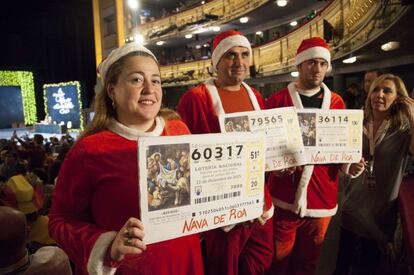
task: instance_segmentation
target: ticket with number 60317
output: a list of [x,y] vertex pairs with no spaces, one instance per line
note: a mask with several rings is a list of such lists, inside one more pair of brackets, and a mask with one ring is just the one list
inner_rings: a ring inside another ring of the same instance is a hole
[[145,236],[144,242],[148,244],[171,239],[212,229],[246,221],[253,220],[262,214],[264,201],[265,136],[261,134],[243,133],[232,133],[228,134],[212,134],[158,137],[143,137],[138,140],[139,186],[140,194],[139,198],[140,218],[144,225]]
[[278,170],[301,165],[306,164],[306,156],[302,140],[297,114],[294,107],[279,108],[266,110],[243,112],[226,114],[219,117],[220,127],[222,132],[243,132],[262,133],[266,135],[266,159],[265,170],[268,171]]

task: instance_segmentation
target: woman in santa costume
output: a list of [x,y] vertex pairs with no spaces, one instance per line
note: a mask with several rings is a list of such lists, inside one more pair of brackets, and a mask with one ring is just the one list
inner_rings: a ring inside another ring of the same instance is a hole
[[203,274],[203,267],[198,234],[148,245],[143,242],[145,230],[139,218],[139,191],[137,153],[137,139],[146,136],[188,135],[189,131],[182,121],[164,119],[160,112],[162,96],[160,72],[157,60],[149,50],[135,43],[130,43],[111,52],[98,68],[104,88],[96,94],[94,105],[95,113],[94,119],[81,138],[67,155],[59,174],[50,214],[49,230],[51,235],[76,265],[76,274],[177,274]]
[[[249,86],[243,81],[247,76],[252,57],[252,51],[248,39],[239,32],[234,30],[229,30],[219,34],[213,39],[212,69],[217,72],[217,78],[212,78],[188,91],[180,100],[177,109],[192,133],[217,133],[221,132],[218,120],[219,115],[227,113],[260,110],[263,106],[263,101],[260,92]],[[205,264],[207,274],[216,275],[235,275],[242,274],[255,275],[264,274],[268,269],[273,258],[272,223],[273,207],[270,196],[265,185],[265,203],[262,216],[254,223],[246,223],[205,232],[206,255]]]
[[[329,164],[325,165],[308,165],[271,173],[269,177],[269,188],[276,208],[273,219],[274,225],[275,259],[273,274],[313,274],[316,269],[322,244],[331,218],[337,210],[338,173],[340,166],[336,164]],[[298,109],[310,108],[331,109],[344,109],[345,105],[341,97],[329,89],[323,82],[326,73],[331,65],[330,61],[331,57],[328,46],[322,38],[315,37],[303,40],[298,49],[295,62],[299,73],[298,81],[290,84],[284,89],[273,94],[266,102],[266,108],[273,108],[294,106]]]

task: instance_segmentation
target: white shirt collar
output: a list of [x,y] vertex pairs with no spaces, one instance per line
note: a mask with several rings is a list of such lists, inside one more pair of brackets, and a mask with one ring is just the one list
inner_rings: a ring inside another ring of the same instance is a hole
[[146,132],[128,127],[113,119],[108,127],[109,130],[129,140],[136,140],[140,137],[155,136],[160,136],[164,130],[165,122],[161,117],[157,116],[155,119],[155,127],[152,131],[148,132]]
[[297,86],[296,84],[296,88],[299,94],[303,95],[307,97],[311,97],[316,94],[321,90],[321,87],[319,87],[312,89],[306,90],[302,90],[297,87]]

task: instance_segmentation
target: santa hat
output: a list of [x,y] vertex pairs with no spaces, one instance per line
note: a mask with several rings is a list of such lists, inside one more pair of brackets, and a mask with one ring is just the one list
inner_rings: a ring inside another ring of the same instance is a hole
[[233,47],[237,47],[238,46],[248,48],[251,59],[252,54],[252,50],[250,44],[248,40],[243,34],[238,31],[234,30],[228,30],[217,35],[213,40],[213,44],[212,63],[213,69],[216,70],[217,66],[221,58],[227,51]]
[[320,58],[324,59],[328,62],[329,66],[330,69],[331,65],[331,57],[328,44],[325,41],[325,40],[319,37],[311,37],[313,38],[306,39],[302,41],[298,49],[297,48],[297,53],[295,61],[296,66],[307,60],[315,58]]
[[143,52],[148,54],[152,57],[157,61],[157,60],[154,54],[149,50],[143,46],[137,43],[133,42],[125,44],[121,47],[115,49],[109,54],[107,58],[104,59],[98,67],[98,72],[100,76],[102,87],[105,82],[105,78],[108,71],[112,64],[114,63],[124,56],[132,52]]

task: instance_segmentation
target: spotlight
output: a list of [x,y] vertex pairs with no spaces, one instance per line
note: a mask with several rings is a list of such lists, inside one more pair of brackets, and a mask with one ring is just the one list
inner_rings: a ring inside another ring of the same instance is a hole
[[388,42],[382,45],[381,48],[384,51],[390,51],[398,49],[400,46],[400,42],[396,41],[392,41]]
[[357,58],[358,57],[354,56],[343,60],[342,62],[346,64],[350,64],[356,62]]
[[287,4],[287,0],[277,0],[276,2],[277,6],[281,7],[285,7]]
[[137,0],[128,0],[128,6],[133,10],[137,10],[139,6],[139,4]]
[[242,17],[239,19],[241,23],[247,23],[249,20],[249,18],[247,17]]
[[134,37],[135,42],[138,44],[143,45],[144,43],[144,39],[143,35],[139,34],[136,34]]

